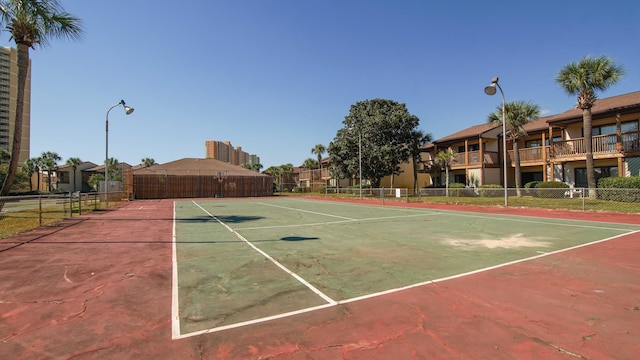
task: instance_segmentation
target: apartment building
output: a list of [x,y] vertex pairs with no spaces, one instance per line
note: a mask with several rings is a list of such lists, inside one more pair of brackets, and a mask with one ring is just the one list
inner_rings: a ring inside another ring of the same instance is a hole
[[234,147],[229,140],[224,142],[211,140],[207,140],[205,143],[205,158],[209,159],[213,159],[235,165],[239,165],[248,164],[252,165],[256,164],[260,164],[260,159],[257,155],[248,153],[242,150],[241,146]]
[[[0,148],[10,152],[12,146],[14,129],[16,105],[18,72],[17,63],[17,50],[10,47],[0,47]],[[30,159],[30,127],[31,71],[28,71],[25,89],[25,98],[23,114],[23,121],[21,151],[19,158],[19,165],[22,166],[26,160]]]
[[[559,181],[579,187],[587,187],[586,166],[586,153],[584,143],[582,109],[572,109],[559,114],[541,118],[524,125],[527,135],[518,140],[518,151],[522,173],[521,186],[530,181]],[[592,110],[592,145],[596,178],[615,176],[640,176],[640,91],[631,93],[597,100]],[[443,184],[442,168],[432,161],[439,151],[450,149],[456,151],[456,160],[451,164],[450,177],[451,181],[473,186],[503,183],[502,126],[493,124],[484,124],[471,127],[437,140],[424,148],[422,171],[430,174],[435,185]],[[513,144],[507,141],[507,186],[511,187],[515,186],[515,169]]]

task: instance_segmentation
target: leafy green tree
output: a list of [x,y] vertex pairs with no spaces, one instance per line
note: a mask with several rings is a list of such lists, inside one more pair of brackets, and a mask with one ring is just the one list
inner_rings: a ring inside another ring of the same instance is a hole
[[450,147],[445,151],[441,151],[437,154],[435,158],[435,162],[444,168],[445,168],[445,180],[446,196],[449,197],[449,171],[451,164],[455,161],[456,157],[456,153]]
[[29,50],[37,45],[46,46],[51,38],[62,38],[75,39],[79,38],[82,31],[79,19],[65,12],[58,0],[0,0],[0,22],[11,35],[11,39],[15,41],[17,48],[17,57],[18,79],[17,83],[16,104],[13,139],[11,151],[12,157],[0,193],[0,197],[8,194],[17,172],[19,159],[22,143],[22,134],[26,80],[29,69]]
[[595,57],[587,56],[582,59],[578,62],[573,62],[563,67],[557,75],[555,79],[567,94],[577,96],[577,103],[576,108],[582,109],[584,140],[584,145],[586,156],[586,165],[588,185],[590,197],[596,197],[595,191],[590,191],[597,187],[595,176],[592,141],[592,114],[591,110],[597,99],[596,90],[603,91],[619,81],[625,75],[625,70],[614,62],[611,58],[604,56]]
[[3,149],[0,149],[0,181],[4,181],[5,177],[6,177],[8,169],[11,156],[9,152]]
[[101,182],[105,181],[104,174],[100,173],[95,173],[89,178],[88,183],[94,191],[97,191],[99,187],[100,182]]
[[151,166],[157,164],[153,158],[144,158],[141,160],[141,164],[146,168]]
[[57,153],[53,152],[43,152],[40,157],[42,161],[42,169],[47,171],[48,177],[48,190],[50,193],[52,189],[51,174],[57,170],[58,166],[57,162],[61,160],[61,158]]
[[76,189],[76,172],[77,168],[81,163],[82,165],[82,161],[80,158],[74,157],[70,157],[72,158],[67,159],[66,164],[71,166],[72,167],[73,175],[73,190],[75,193]]
[[0,149],[0,164],[7,163],[9,162],[11,158],[11,154],[7,151],[4,149]]
[[257,172],[259,172],[263,167],[263,165],[259,163],[252,164],[250,163],[245,163],[241,165],[241,167]]
[[251,169],[257,172],[261,172],[260,171],[263,167],[263,165],[259,163],[255,163],[251,165]]
[[320,169],[322,169],[322,156],[327,150],[327,148],[322,144],[317,144],[311,149],[311,153],[317,155],[317,161],[319,170]]
[[401,173],[400,164],[409,160],[412,155],[411,149],[414,144],[412,132],[419,126],[419,118],[409,113],[405,105],[392,100],[378,99],[359,101],[350,107],[350,112],[343,121],[344,128],[338,130],[336,136],[329,146],[328,150],[334,171],[340,174],[357,175],[360,171],[360,158],[363,178],[369,180],[374,187],[379,187],[381,178],[388,175],[397,175]]
[[[515,182],[517,197],[521,196],[521,165],[519,153],[519,147],[518,140],[527,135],[524,127],[527,123],[536,119],[540,116],[540,107],[532,102],[518,101],[505,103],[504,107],[504,111],[507,121],[506,126],[508,130],[507,134],[503,134],[513,145],[513,152],[515,167]],[[488,115],[488,121],[494,123],[502,124],[502,105],[497,107],[495,112]],[[503,160],[508,162],[508,159]]]

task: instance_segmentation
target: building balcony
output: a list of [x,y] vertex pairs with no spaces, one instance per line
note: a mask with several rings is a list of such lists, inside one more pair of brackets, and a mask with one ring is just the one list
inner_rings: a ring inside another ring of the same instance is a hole
[[[594,157],[598,158],[617,157],[621,154],[630,153],[636,153],[640,152],[640,131],[622,133],[618,142],[618,135],[601,135],[592,137],[592,150]],[[576,160],[585,159],[586,153],[584,143],[584,138],[577,138],[553,143],[552,155],[555,159],[572,160]]]
[[[554,142],[552,146],[538,147],[519,149],[520,159],[521,165],[528,166],[540,165],[545,163],[544,159],[551,160],[561,160],[568,161],[585,160],[586,154],[584,143],[584,138],[576,138],[576,139]],[[640,131],[622,133],[619,143],[617,135],[604,135],[592,137],[592,150],[595,158],[619,157],[622,154],[635,154],[640,153]],[[514,165],[513,150],[508,150],[509,161]]]
[[[549,159],[550,151],[549,145],[544,147],[534,147],[519,149],[520,163],[522,165],[539,165],[543,164],[545,159]],[[513,156],[514,152],[513,150],[508,150],[508,154],[509,160],[513,166],[515,165],[515,161]]]
[[302,170],[299,175],[299,181],[303,181],[312,183],[315,182],[322,182],[331,179],[331,176],[328,168],[324,168],[322,169]]
[[500,164],[499,160],[499,156],[498,152],[492,152],[486,151],[481,154],[480,151],[471,151],[469,152],[464,152],[456,153],[456,157],[454,161],[451,166],[452,169],[461,169],[471,167],[476,167],[482,165],[493,165],[497,166]]

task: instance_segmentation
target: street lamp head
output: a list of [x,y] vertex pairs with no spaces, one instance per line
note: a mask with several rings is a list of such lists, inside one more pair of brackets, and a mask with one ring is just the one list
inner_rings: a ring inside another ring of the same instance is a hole
[[497,92],[495,83],[492,83],[484,88],[484,91],[486,94],[491,96],[496,94],[496,92]]
[[134,110],[134,108],[127,106],[124,100],[121,100],[119,103],[119,105],[122,105],[125,111],[126,115],[130,115]]
[[491,96],[496,94],[497,90],[496,89],[498,82],[499,78],[498,77],[494,77],[493,79],[492,77],[492,83],[489,85],[485,87],[484,91],[486,94]]

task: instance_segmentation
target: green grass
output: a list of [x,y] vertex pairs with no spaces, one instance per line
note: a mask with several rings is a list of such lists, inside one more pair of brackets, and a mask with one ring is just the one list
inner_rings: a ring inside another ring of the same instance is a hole
[[[640,203],[632,202],[624,202],[574,197],[576,198],[548,198],[528,196],[521,196],[509,195],[508,200],[508,206],[515,207],[524,207],[550,209],[558,209],[584,211],[597,211],[631,213],[640,213]],[[478,196],[472,197],[460,196],[456,196],[455,191],[451,190],[450,197],[442,196],[424,196],[411,195],[399,199],[386,195],[385,200],[389,201],[398,200],[402,201],[443,204],[451,204],[485,206],[504,206],[504,197],[500,196]],[[337,194],[311,193],[281,193],[275,194],[282,196],[320,196],[332,198],[346,198],[355,199],[359,198],[359,193],[350,194],[345,193]],[[366,199],[381,199],[378,197],[371,197],[368,192],[363,191],[363,197]]]
[[[15,235],[36,229],[42,226],[49,226],[57,223],[70,217],[69,204],[54,204],[48,203],[44,205],[40,214],[39,209],[27,204],[18,203],[16,204],[11,204],[12,212],[2,212],[0,216],[0,239],[4,239]],[[83,202],[81,209],[83,215],[104,207],[105,206],[98,201],[91,200],[86,206]],[[77,202],[74,202],[71,217],[78,216],[79,210]],[[109,202],[110,205],[116,205],[118,202]],[[16,211],[15,209],[22,209]]]
[[[557,199],[549,198],[543,198],[528,196],[508,196],[508,206],[519,207],[529,207],[534,208],[597,211],[621,212],[630,213],[640,213],[640,203],[620,202],[594,199],[568,198]],[[486,206],[504,206],[504,197],[453,197],[437,196],[421,197],[413,196],[409,198],[409,202],[441,203]]]

